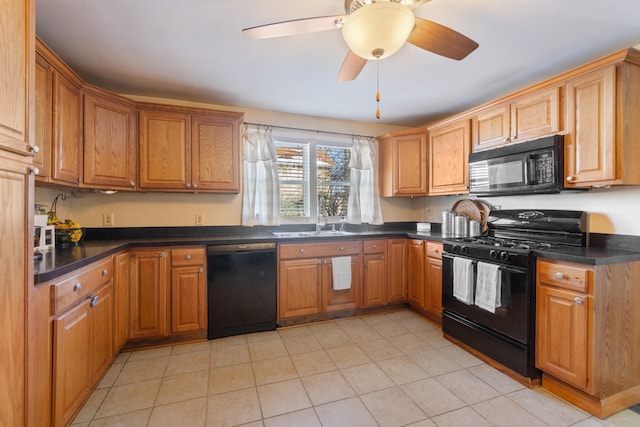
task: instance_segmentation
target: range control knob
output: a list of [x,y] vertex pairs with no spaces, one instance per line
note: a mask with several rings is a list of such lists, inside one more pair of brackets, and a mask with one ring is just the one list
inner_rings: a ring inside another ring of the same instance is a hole
[[495,259],[499,258],[498,257],[498,252],[495,250],[490,250],[489,254],[490,258]]
[[460,252],[460,245],[455,244],[452,248],[453,252]]
[[463,254],[467,254],[468,252],[468,247],[464,246],[462,246],[460,250],[461,253]]
[[501,252],[500,255],[500,259],[503,261],[507,261],[509,258],[509,254],[506,252]]

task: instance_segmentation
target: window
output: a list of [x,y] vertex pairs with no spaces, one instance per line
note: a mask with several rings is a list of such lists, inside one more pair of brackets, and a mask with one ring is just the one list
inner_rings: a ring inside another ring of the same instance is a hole
[[345,140],[339,141],[323,140],[306,141],[295,138],[279,135],[274,132],[273,137],[277,155],[278,174],[280,183],[280,214],[282,223],[317,223],[321,218],[346,216],[349,196],[350,182],[350,142]]

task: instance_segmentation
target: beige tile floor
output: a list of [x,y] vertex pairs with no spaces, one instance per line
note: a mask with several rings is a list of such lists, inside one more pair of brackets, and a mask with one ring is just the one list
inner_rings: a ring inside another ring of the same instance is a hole
[[339,320],[273,331],[120,354],[115,362],[74,421],[73,426],[190,426],[312,427],[401,426],[431,427],[482,426],[508,427],[567,426],[586,427],[609,426],[640,426],[640,416],[628,409],[604,420],[599,420],[539,388],[533,390],[526,388],[442,338],[441,330],[408,309],[391,313]]

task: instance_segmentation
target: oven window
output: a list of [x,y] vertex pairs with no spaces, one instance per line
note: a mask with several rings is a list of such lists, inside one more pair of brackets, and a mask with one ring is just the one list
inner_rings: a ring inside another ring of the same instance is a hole
[[496,186],[499,187],[512,185],[514,184],[519,185],[524,183],[522,161],[513,161],[489,165],[489,181],[492,187]]

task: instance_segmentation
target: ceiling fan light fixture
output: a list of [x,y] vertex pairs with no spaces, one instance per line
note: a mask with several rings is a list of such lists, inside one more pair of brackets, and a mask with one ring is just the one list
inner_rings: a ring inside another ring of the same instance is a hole
[[[342,29],[343,37],[350,49],[360,57],[371,60],[385,58],[392,55],[405,43],[415,24],[415,18],[411,9],[406,6],[393,2],[380,2],[365,5],[355,11],[348,16]],[[383,54],[377,57],[374,52],[379,53],[382,48]]]

